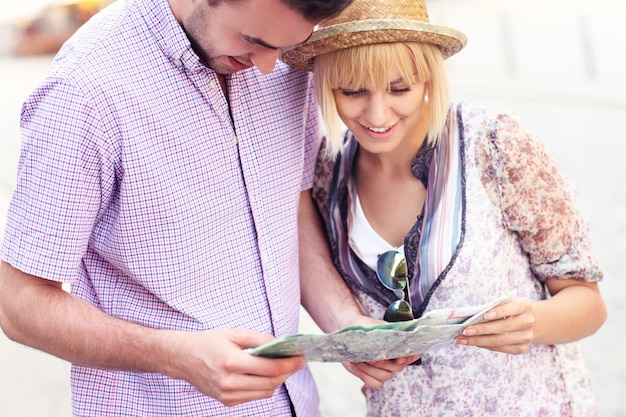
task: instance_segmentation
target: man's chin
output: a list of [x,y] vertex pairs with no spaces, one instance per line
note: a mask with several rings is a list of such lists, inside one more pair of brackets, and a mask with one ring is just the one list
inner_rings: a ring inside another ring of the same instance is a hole
[[206,61],[207,62],[203,62],[205,66],[211,69],[215,72],[222,75],[229,75],[239,71],[239,70],[228,64],[223,63],[218,59],[213,58]]

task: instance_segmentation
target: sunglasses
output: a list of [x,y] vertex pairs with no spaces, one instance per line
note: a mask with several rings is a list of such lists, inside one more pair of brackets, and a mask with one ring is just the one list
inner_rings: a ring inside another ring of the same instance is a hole
[[378,258],[377,267],[377,276],[382,285],[388,289],[397,292],[402,291],[402,298],[392,303],[387,309],[384,315],[384,320],[390,322],[406,321],[414,319],[410,302],[410,296],[409,281],[407,275],[406,259],[403,253],[393,250],[384,253]]

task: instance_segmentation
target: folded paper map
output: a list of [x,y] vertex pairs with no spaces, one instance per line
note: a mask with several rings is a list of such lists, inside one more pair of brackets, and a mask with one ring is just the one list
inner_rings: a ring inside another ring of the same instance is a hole
[[420,354],[452,343],[455,337],[461,334],[465,327],[484,321],[484,314],[490,309],[511,299],[510,295],[489,304],[472,307],[433,310],[418,319],[402,322],[386,323],[369,327],[350,326],[329,334],[298,334],[276,339],[268,343],[247,351],[253,355],[274,358],[297,356],[305,356],[307,361],[332,362],[366,362],[396,358]]

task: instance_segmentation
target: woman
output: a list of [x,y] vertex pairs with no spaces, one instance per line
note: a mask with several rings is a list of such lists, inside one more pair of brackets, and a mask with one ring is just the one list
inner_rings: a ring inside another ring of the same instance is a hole
[[[457,30],[429,23],[424,0],[357,0],[337,18],[320,25],[308,42],[283,53],[283,60],[295,67],[314,71],[318,100],[327,128],[327,141],[320,152],[314,194],[327,229],[335,264],[371,317],[393,319],[398,310],[398,297],[409,304],[409,314],[416,318],[431,310],[484,304],[511,293],[515,300],[493,308],[484,316],[489,321],[468,327],[450,346],[424,353],[420,361],[407,367],[376,390],[365,387],[369,416],[465,415],[472,416],[588,416],[597,414],[591,387],[577,340],[593,334],[606,319],[606,309],[597,285],[603,274],[590,248],[586,224],[573,205],[573,186],[528,127],[511,113],[494,113],[470,103],[450,104],[443,60],[462,49],[466,37]],[[388,272],[379,271],[379,256],[390,254],[402,261],[405,257],[409,281],[395,287]],[[342,136],[341,121],[349,130]]]

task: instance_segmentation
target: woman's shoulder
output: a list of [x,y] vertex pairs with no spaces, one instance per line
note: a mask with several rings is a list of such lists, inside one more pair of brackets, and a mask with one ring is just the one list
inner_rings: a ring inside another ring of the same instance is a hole
[[524,126],[524,122],[521,119],[513,110],[505,108],[501,109],[495,109],[489,106],[469,101],[462,101],[452,104],[452,108],[456,108],[457,114],[465,127],[470,127],[474,129],[501,129],[514,128],[518,129],[520,126]]
[[501,109],[495,110],[487,106],[468,102],[461,102],[455,104],[466,146],[475,143],[478,149],[489,149],[493,156],[499,154],[500,158],[506,155],[514,156],[522,151],[528,154],[545,153],[545,147],[534,130],[518,115],[510,109]]
[[313,188],[313,196],[320,209],[324,211],[329,203],[329,199],[331,195],[336,195],[335,189],[339,187],[342,179],[346,175],[350,176],[351,170],[350,165],[359,144],[350,131],[346,131],[344,137],[344,146],[341,152],[335,153],[329,152],[327,140],[323,139],[318,155],[315,171],[315,176]]
[[329,151],[327,138],[324,138],[320,146],[316,163],[312,194],[314,200],[323,215],[325,214],[329,203],[329,197],[331,193],[331,189],[336,165],[341,159],[341,154],[334,154]]

